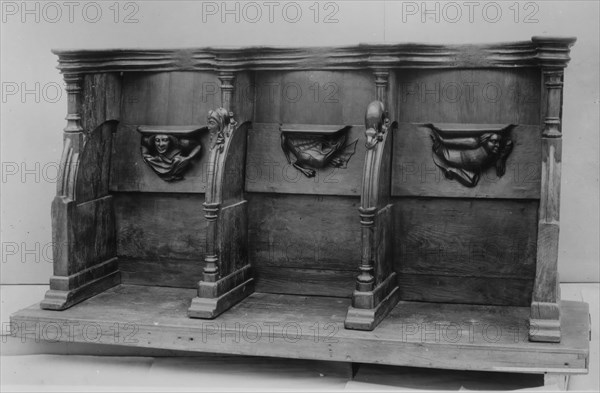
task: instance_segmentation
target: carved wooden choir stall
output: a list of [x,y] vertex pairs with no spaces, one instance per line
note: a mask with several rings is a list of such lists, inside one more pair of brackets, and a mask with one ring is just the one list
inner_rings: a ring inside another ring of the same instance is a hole
[[85,341],[86,322],[102,327],[98,342],[115,343],[114,324],[122,327],[119,344],[171,349],[446,368],[546,374],[547,378],[587,372],[589,323],[586,303],[560,301],[557,255],[559,223],[563,75],[574,39],[534,37],[531,41],[504,44],[451,46],[406,44],[324,48],[274,48],[56,51],[69,98],[60,177],[52,209],[55,272],[43,302],[11,316],[17,333],[46,322],[77,322],[70,341]]

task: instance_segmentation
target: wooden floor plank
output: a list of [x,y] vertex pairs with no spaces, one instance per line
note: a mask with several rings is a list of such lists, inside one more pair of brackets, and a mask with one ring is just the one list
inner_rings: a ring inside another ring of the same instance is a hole
[[418,367],[528,373],[586,373],[589,348],[588,337],[589,325],[587,304],[579,302],[562,302],[563,340],[560,344],[532,343],[527,340],[528,308],[400,302],[383,322],[372,332],[345,330],[343,324],[350,299],[255,293],[214,320],[188,319],[185,313],[196,291],[189,289],[127,285],[120,285],[71,308],[60,312],[44,310],[35,305],[15,313],[11,318],[15,335],[74,342],[88,342],[193,351],[398,365]]

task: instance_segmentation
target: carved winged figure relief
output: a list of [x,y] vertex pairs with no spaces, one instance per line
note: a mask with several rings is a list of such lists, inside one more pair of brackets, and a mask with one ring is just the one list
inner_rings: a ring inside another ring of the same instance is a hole
[[169,182],[182,180],[185,172],[191,165],[191,161],[200,154],[202,147],[198,138],[198,133],[206,130],[206,127],[196,126],[139,126],[138,131],[142,134],[141,149],[141,154],[143,159],[150,168],[163,180]]
[[316,174],[316,169],[324,168],[328,166],[340,168],[346,168],[348,162],[350,158],[355,152],[358,139],[352,142],[347,143],[348,132],[351,126],[346,126],[342,128],[322,126],[293,125],[288,127],[281,126],[281,145],[288,162],[308,177],[314,177]]
[[502,177],[506,170],[506,161],[513,148],[513,143],[509,136],[510,131],[516,125],[479,127],[460,129],[455,128],[443,129],[433,124],[426,125],[432,130],[431,137],[433,143],[432,148],[434,161],[448,179],[454,179],[467,187],[474,187],[478,184],[482,172],[491,166],[495,166],[497,176]]

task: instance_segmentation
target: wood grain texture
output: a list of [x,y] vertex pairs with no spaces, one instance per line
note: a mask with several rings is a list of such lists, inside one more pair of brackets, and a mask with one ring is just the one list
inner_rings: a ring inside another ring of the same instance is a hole
[[280,267],[310,269],[355,271],[360,261],[360,226],[357,210],[360,199],[349,197],[265,194],[248,194],[249,212],[249,259],[255,267]]
[[564,336],[561,343],[549,345],[527,342],[528,307],[504,307],[400,302],[372,333],[343,329],[344,318],[349,299],[255,293],[213,321],[200,321],[187,318],[185,312],[195,290],[122,285],[105,292],[75,307],[60,313],[41,310],[35,305],[10,316],[17,336],[32,337],[30,333],[49,324],[68,325],[75,329],[69,334],[63,334],[61,340],[73,342],[88,342],[91,331],[85,336],[86,326],[97,323],[103,333],[98,336],[98,343],[115,344],[115,322],[122,329],[118,339],[122,345],[206,352],[359,362],[433,368],[530,373],[587,373],[589,354],[589,310],[587,304],[579,302],[561,302],[561,310],[564,316]]
[[506,172],[503,177],[498,177],[493,166],[483,172],[478,184],[472,188],[466,187],[455,180],[447,179],[441,170],[436,165],[433,159],[431,129],[423,125],[416,124],[400,123],[394,145],[392,183],[392,195],[401,196],[480,198],[534,199],[540,197],[541,141],[539,127],[522,125],[517,127],[510,132],[514,147],[506,163]]
[[242,201],[235,204],[222,208],[220,212],[217,225],[218,227],[217,246],[219,258],[219,273],[221,277],[225,277],[248,264],[248,205],[247,201]]
[[77,169],[77,178],[75,188],[75,200],[82,202],[107,196],[109,192],[109,179],[111,159],[111,151],[114,132],[117,130],[117,121],[107,121],[99,124],[93,131],[88,133],[85,139],[85,144],[79,158]]
[[200,258],[196,260],[192,259],[170,259],[166,258],[156,259],[140,259],[120,257],[118,261],[121,279],[124,284],[183,288],[197,288],[198,282],[202,275],[204,265],[204,261]]
[[141,135],[135,130],[138,125],[205,125],[208,111],[220,107],[220,82],[215,74],[198,72],[174,72],[172,73],[128,73],[123,76],[121,106],[122,120],[115,136],[112,157],[110,187],[111,191],[164,192],[192,192],[201,193],[205,191],[207,178],[208,134],[201,137],[202,150],[183,180],[171,183],[161,180],[143,161],[140,151]]
[[[206,223],[202,207],[204,200],[203,195],[170,194],[154,193],[114,193],[117,235],[117,253],[119,257],[133,258],[147,260],[157,260],[184,259],[197,261],[199,265],[203,264],[205,243],[205,233]],[[188,274],[182,270],[181,275]]]
[[328,167],[316,170],[316,177],[310,178],[305,176],[288,162],[281,146],[279,124],[271,123],[254,123],[248,137],[248,151],[246,165],[246,192],[257,192],[295,194],[341,195],[356,196],[360,195],[362,172],[365,154],[365,145],[364,126],[353,126],[348,132],[347,141],[352,142],[358,139],[355,153],[347,163],[347,168],[338,168]]
[[398,279],[398,285],[400,289],[400,296],[402,300],[441,303],[474,304],[508,306],[519,306],[524,307],[530,305],[533,280],[508,278],[472,277],[462,277],[439,275],[416,274],[400,273]]
[[558,68],[565,68],[570,59],[569,50],[576,40],[572,37],[533,37],[531,41],[511,42],[496,44],[463,45],[407,44],[362,44],[346,47],[310,47],[300,48],[266,47],[156,49],[70,50],[52,50],[59,58],[59,69],[64,73],[99,71],[99,72],[134,71],[216,70],[225,68],[229,70],[248,69],[256,70],[307,69],[358,69],[382,67],[399,68],[505,68],[528,67],[546,65]]
[[393,251],[394,245],[398,239],[394,239],[394,222],[393,207],[391,204],[378,211],[375,217],[375,232],[373,248],[375,252],[374,266],[375,278],[375,285],[379,285],[385,281],[393,271],[394,255]]
[[247,121],[252,121],[254,118],[254,112],[256,99],[255,94],[256,89],[255,76],[254,72],[246,71],[235,72],[232,106],[232,110],[234,114],[234,118],[241,124]]
[[[69,270],[71,274],[87,268],[116,256],[116,244],[115,217],[112,196],[106,196],[95,200],[78,204],[74,209],[74,216],[71,225],[73,225],[73,238],[70,239],[73,245],[73,260]],[[59,243],[58,246],[62,247],[65,243]]]
[[84,74],[82,84],[82,100],[81,109],[82,125],[85,133],[89,133],[105,121],[114,120],[120,120],[121,92],[121,76],[117,73],[97,73],[93,74]]
[[[399,274],[422,274],[446,276],[534,280],[536,266],[537,212],[538,201],[481,200],[396,198],[394,208],[394,267]],[[426,295],[428,289],[423,287],[422,291]]]
[[223,170],[219,173],[221,178],[214,180],[219,183],[217,187],[221,188],[220,195],[220,199],[216,200],[213,198],[206,198],[214,202],[220,203],[224,206],[242,201],[243,200],[245,176],[245,169],[247,145],[247,133],[250,126],[249,121],[238,126],[234,131],[224,153],[223,161],[219,164],[215,163],[211,166],[222,165]]
[[349,125],[364,124],[364,112],[366,107],[375,97],[374,77],[370,71],[328,71],[315,70],[311,71],[265,72],[256,72],[256,108],[254,122],[259,123],[318,124],[340,124]]
[[348,298],[352,296],[356,275],[356,271],[288,268],[271,266],[265,267],[258,265],[254,269],[256,280],[255,288],[257,292],[298,295],[337,297],[343,297]]
[[419,69],[398,71],[396,75],[397,79],[397,89],[398,121],[417,123],[467,123],[490,124],[539,124],[540,103],[540,72],[538,68],[505,70],[493,69],[465,70],[427,70]]

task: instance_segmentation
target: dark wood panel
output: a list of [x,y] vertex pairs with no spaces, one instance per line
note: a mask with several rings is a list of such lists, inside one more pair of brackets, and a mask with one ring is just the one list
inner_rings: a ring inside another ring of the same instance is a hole
[[374,77],[370,71],[318,71],[263,72],[256,73],[256,99],[255,122],[264,123],[323,124],[363,124],[365,111],[368,104],[375,99],[375,90]]
[[83,78],[82,89],[82,103],[81,108],[82,126],[86,132],[90,132],[104,122],[110,120],[120,120],[121,88],[121,78],[118,73],[97,73],[95,74],[85,74]]
[[[216,186],[221,188],[221,198],[220,202],[225,206],[243,200],[245,177],[245,171],[247,144],[247,135],[250,122],[245,122],[237,127],[233,132],[232,136],[227,148],[223,154],[226,154],[223,160],[222,167],[222,177],[217,180],[220,184]],[[215,166],[220,164],[213,163]]]
[[361,245],[360,218],[358,214],[359,198],[344,197],[296,195],[261,194],[248,194],[249,212],[249,248],[250,261],[257,267],[275,266],[356,271],[360,263]]
[[206,124],[206,118],[209,110],[214,109],[220,106],[220,83],[216,73],[208,72],[165,72],[163,73],[127,73],[123,74],[121,109],[121,121],[127,124],[172,125]]
[[201,262],[204,258],[205,248],[206,222],[202,205],[204,201],[203,195],[136,193],[115,193],[115,204],[117,235],[117,246],[118,256],[123,257],[152,260],[171,259],[192,259]]
[[155,260],[124,258],[119,258],[118,262],[122,283],[127,284],[183,288],[197,288],[199,282],[202,277],[203,268],[205,264],[203,259],[192,259],[184,260],[167,258]]
[[73,252],[73,263],[69,267],[69,274],[73,274],[107,260],[115,256],[116,252],[115,216],[113,206],[113,199],[111,195],[101,198],[79,204],[74,207],[74,213],[72,217],[72,237],[64,239],[64,243],[55,244],[59,253],[67,253],[72,246]]
[[255,78],[253,72],[236,72],[235,74],[233,97],[232,103],[234,115],[234,117],[240,124],[247,121],[253,121],[254,115],[254,109],[256,98],[255,94],[256,90]]
[[446,178],[441,170],[436,165],[433,158],[431,134],[431,129],[423,125],[402,123],[394,140],[394,154],[392,160],[392,195],[405,196],[465,197],[474,198],[540,198],[541,146],[540,130],[538,126],[518,126],[511,131],[511,139],[514,145],[513,149],[506,162],[506,173],[501,177],[497,176],[494,165],[483,172],[477,185],[471,188],[463,185],[456,180]]
[[541,80],[539,69],[530,68],[509,70],[499,69],[449,70],[425,70],[411,69],[396,72],[398,86],[397,99],[399,121],[423,123],[436,122],[448,123],[523,124],[539,124]]
[[307,177],[289,163],[281,146],[279,124],[271,123],[253,123],[253,129],[249,130],[247,159],[246,164],[246,190],[250,192],[260,192],[302,194],[343,195],[360,195],[365,152],[365,127],[357,124],[348,131],[347,143],[358,140],[355,152],[347,163],[347,168],[341,168],[327,167],[316,170],[316,176],[312,178]]
[[225,207],[221,209],[218,224],[218,231],[217,246],[219,251],[220,269],[220,276],[224,277],[235,272],[237,270],[248,264],[248,205],[247,201],[243,201],[236,204]]
[[[533,279],[535,275],[538,201],[480,200],[395,198],[394,225],[394,236],[395,240],[394,259],[395,270],[401,274],[408,273],[447,276],[513,278],[524,279]],[[428,288],[424,287],[420,290],[426,295]]]
[[300,295],[342,297],[351,297],[354,290],[356,277],[358,273],[353,271],[286,268],[269,266],[267,267],[258,267],[254,269],[256,279],[255,290],[259,292]]
[[[375,272],[375,285],[379,285],[385,281],[393,271],[393,261],[394,257],[393,252],[394,245],[399,239],[394,239],[393,223],[394,212],[393,205],[390,204],[377,212],[375,218],[375,226],[374,230],[375,234],[374,240],[375,256],[374,266]],[[363,244],[363,248],[368,245]]]
[[87,133],[85,144],[78,163],[76,189],[75,199],[79,202],[86,201],[106,196],[109,192],[109,182],[111,151],[114,132],[117,126],[117,121],[109,121],[100,124],[91,132]]
[[520,306],[524,307],[530,304],[533,285],[534,280],[480,277],[461,277],[434,275],[422,275],[401,273],[398,278],[398,283],[402,300],[449,303],[493,305],[512,306]]

